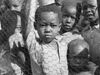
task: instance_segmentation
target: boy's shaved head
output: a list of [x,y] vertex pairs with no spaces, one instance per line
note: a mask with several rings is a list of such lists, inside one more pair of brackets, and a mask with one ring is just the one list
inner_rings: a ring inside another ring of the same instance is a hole
[[[72,2],[73,1],[69,1],[66,0],[62,1],[62,9],[61,7],[62,11],[65,10],[70,9],[71,11],[71,8],[77,9],[76,8],[77,4]],[[74,9],[72,9],[72,10],[73,10]]]
[[62,25],[62,29],[65,31],[69,31],[73,30],[73,29],[76,25],[78,23],[80,14],[78,8],[78,4],[77,3],[73,3],[73,2],[68,0],[64,0],[63,2],[62,0],[62,7],[61,8],[63,20],[62,22],[63,24]]
[[35,18],[36,23],[37,21],[41,20],[41,13],[46,12],[52,12],[56,14],[58,14],[59,22],[62,22],[62,17],[61,8],[60,8],[55,4],[49,4],[51,5],[47,5],[39,7],[36,11]]
[[65,13],[76,15],[77,11],[76,7],[72,5],[67,6],[67,5],[63,6],[62,7],[62,12],[67,12]]

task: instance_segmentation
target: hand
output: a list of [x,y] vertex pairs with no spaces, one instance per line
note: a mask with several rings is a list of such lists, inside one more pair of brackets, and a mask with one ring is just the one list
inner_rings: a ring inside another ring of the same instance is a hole
[[9,43],[11,50],[13,48],[14,44],[18,47],[19,47],[19,43],[22,48],[24,45],[24,41],[21,33],[15,33],[9,37]]

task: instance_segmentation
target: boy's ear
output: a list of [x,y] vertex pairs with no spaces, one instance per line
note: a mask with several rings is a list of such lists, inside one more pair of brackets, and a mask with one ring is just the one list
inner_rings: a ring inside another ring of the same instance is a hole
[[34,22],[34,27],[37,31],[37,24],[38,23]]

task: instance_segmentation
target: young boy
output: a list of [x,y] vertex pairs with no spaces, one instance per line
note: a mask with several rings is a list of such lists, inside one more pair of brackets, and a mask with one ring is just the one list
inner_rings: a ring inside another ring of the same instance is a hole
[[61,30],[61,34],[71,31],[73,31],[74,30],[76,25],[78,22],[79,15],[78,17],[78,15],[77,4],[69,1],[62,1],[62,12],[63,20],[62,24],[63,22]]
[[36,10],[40,5],[40,7],[45,5],[49,5],[50,4],[55,3],[55,0],[48,0],[50,1],[46,0],[28,0],[27,3],[26,7],[27,5],[26,9],[27,11],[25,12],[29,13],[28,20],[28,22],[26,34],[27,36],[33,29],[34,31],[34,26],[33,26],[35,19],[34,21],[35,17],[35,14]]
[[[76,4],[73,4],[73,2],[69,2],[63,1],[62,6],[62,11],[63,21],[61,22],[63,22],[60,33],[63,37],[62,41],[60,42],[62,43],[66,43],[67,49],[68,51],[68,46],[69,42],[73,41],[71,40],[79,39],[83,39],[83,38],[76,29],[75,27],[78,22],[78,14],[77,16],[78,12],[77,9]],[[72,69],[77,70],[77,68],[75,67],[70,67],[72,68],[69,67],[69,74],[73,73],[70,71],[70,69],[74,70]],[[73,63],[75,63],[73,61],[69,62],[69,57],[68,60],[68,64]],[[74,73],[71,75],[75,75],[73,74],[77,75],[77,72],[76,74]],[[68,53],[67,53],[68,55],[70,54]],[[81,65],[78,66],[81,67]],[[80,69],[79,72],[81,72]],[[88,71],[87,68],[86,70]],[[84,65],[86,65],[85,63]]]
[[[52,4],[44,6],[38,8],[35,15],[35,27],[39,35],[39,38],[36,37],[33,31],[33,37],[30,33],[27,40],[27,44],[29,51],[31,59],[31,64],[33,75],[37,73],[37,75],[41,75],[42,72],[41,67],[41,65],[44,73],[44,74],[49,75],[68,75],[67,63],[66,56],[66,46],[61,45],[60,45],[59,41],[56,37],[59,33],[62,20],[62,18],[61,9],[57,6],[54,4]],[[29,39],[30,37],[33,38],[32,40]],[[61,47],[63,46],[63,48]],[[36,65],[37,63],[37,67]],[[31,44],[30,42],[31,41]]]
[[67,44],[72,40],[76,39],[77,38],[83,39],[81,35],[80,35],[78,31],[75,27],[78,22],[78,18],[77,14],[78,14],[77,8],[77,4],[72,3],[74,2],[66,1],[62,1],[62,9],[61,7],[62,13],[62,17],[63,19],[61,28],[60,33],[63,37],[63,38],[67,43]]
[[90,70],[88,66],[89,64],[89,47],[88,43],[83,40],[76,39],[76,40],[71,41],[68,45],[68,57],[69,71],[70,74],[68,75],[94,75],[94,72],[96,68],[96,66],[94,66],[94,69]]

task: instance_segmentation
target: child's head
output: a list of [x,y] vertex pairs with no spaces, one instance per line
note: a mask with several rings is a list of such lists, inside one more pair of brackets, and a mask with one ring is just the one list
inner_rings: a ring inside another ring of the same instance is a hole
[[68,45],[68,61],[70,68],[71,68],[75,71],[77,72],[87,70],[85,69],[89,69],[87,68],[89,56],[89,45],[87,44],[88,43],[83,40],[77,39],[74,40],[72,40]]
[[67,2],[62,2],[62,10],[61,8],[62,12],[63,22],[62,28],[66,31],[71,30],[75,24],[77,16],[75,15],[77,15],[77,11],[76,4],[72,3],[73,2],[69,2],[65,3]]
[[37,9],[35,16],[35,27],[38,32],[38,33],[40,37],[40,39],[43,39],[41,40],[47,43],[51,42],[59,32],[60,31],[60,27],[62,20],[62,16],[60,8],[58,7],[54,4],[49,4],[51,5],[42,6]]
[[83,0],[82,4],[83,8],[83,14],[85,18],[91,22],[96,20],[97,18],[98,20],[98,11],[97,0]]

